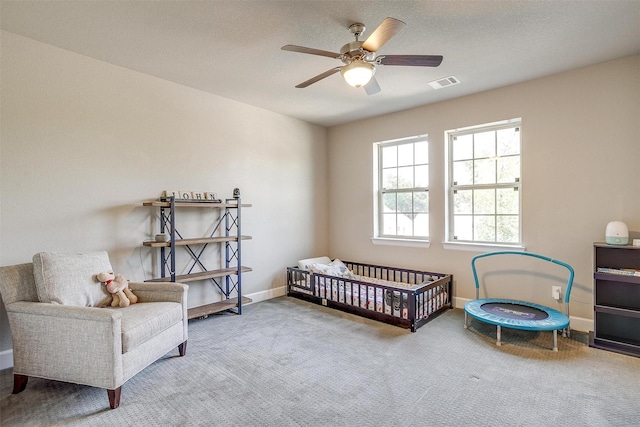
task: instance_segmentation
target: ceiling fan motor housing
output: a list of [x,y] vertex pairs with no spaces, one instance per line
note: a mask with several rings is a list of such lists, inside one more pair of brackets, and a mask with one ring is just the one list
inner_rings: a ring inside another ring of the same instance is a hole
[[369,53],[362,48],[363,41],[356,41],[345,44],[340,50],[341,56],[341,60],[346,64],[350,63],[353,59],[364,59]]

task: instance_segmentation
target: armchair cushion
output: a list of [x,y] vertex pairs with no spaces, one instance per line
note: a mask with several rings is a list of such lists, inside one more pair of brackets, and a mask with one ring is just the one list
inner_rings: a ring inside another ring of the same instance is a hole
[[103,271],[111,271],[112,268],[106,251],[77,253],[73,252],[42,252],[34,255],[33,260],[34,276],[38,298],[40,302],[76,306],[98,307],[109,297],[108,291],[95,279],[96,274]]
[[122,338],[122,354],[127,353],[131,349],[135,349],[141,344],[155,337],[170,327],[183,321],[183,309],[181,303],[171,302],[151,302],[147,303],[135,304],[125,308],[112,308],[122,314],[121,322]]

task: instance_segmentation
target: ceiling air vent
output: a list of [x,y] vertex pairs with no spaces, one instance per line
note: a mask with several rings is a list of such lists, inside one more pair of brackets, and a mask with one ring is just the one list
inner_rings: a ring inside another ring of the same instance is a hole
[[437,89],[443,88],[449,86],[455,85],[460,83],[460,81],[454,76],[450,76],[444,78],[432,81],[428,83],[432,88]]

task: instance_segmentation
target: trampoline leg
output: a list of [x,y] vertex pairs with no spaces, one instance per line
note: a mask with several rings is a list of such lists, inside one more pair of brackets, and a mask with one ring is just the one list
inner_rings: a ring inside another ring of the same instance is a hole
[[558,351],[557,340],[557,330],[553,330],[553,351],[556,352]]
[[467,313],[465,310],[464,324],[464,328],[467,329],[468,327],[467,321],[468,319]]
[[497,340],[496,344],[497,346],[501,346],[501,326],[498,325],[497,328]]

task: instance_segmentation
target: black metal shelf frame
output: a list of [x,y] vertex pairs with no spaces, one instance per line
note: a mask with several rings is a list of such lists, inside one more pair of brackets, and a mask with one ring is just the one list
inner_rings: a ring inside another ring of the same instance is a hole
[[[218,274],[221,270],[209,270],[201,259],[209,243],[198,243],[194,246],[187,244],[180,245],[192,258],[186,274],[179,277],[184,278],[193,274],[195,280],[201,280],[202,273],[211,272],[213,277],[207,277],[227,300],[231,299],[236,292],[237,296],[237,314],[242,314],[242,281],[241,244],[242,240],[241,229],[241,199],[227,199],[224,204],[211,203],[211,208],[220,209],[221,214],[214,223],[213,229],[207,237],[214,238],[222,226],[225,237],[229,239],[224,242],[225,249],[224,266],[224,271],[234,270],[233,274]],[[185,239],[176,227],[176,198],[172,196],[165,199],[169,206],[160,206],[160,232],[170,234],[169,247],[160,247],[160,256],[161,260],[160,277],[164,278],[169,277],[172,282],[176,282],[176,241]],[[202,272],[194,272],[195,267],[201,268]]]

